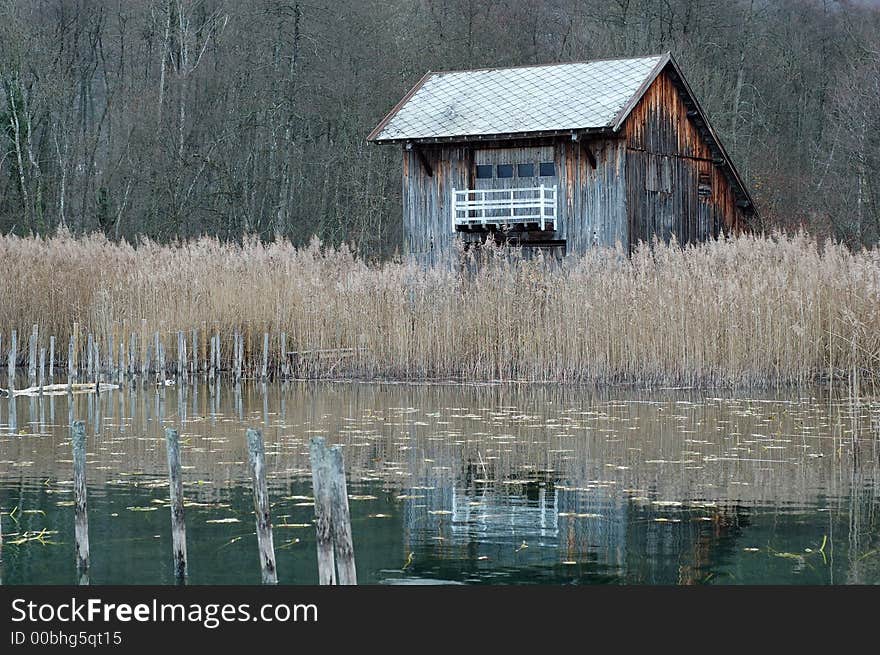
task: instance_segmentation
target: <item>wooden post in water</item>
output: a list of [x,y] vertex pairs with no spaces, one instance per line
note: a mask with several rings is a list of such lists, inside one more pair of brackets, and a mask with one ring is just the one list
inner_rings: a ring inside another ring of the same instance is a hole
[[92,381],[93,370],[94,366],[94,340],[93,336],[90,332],[87,336],[87,361],[86,380],[87,382]]
[[246,432],[250,466],[252,471],[255,519],[263,584],[277,584],[277,575],[270,512],[270,507],[265,470],[265,454],[262,434],[260,430],[249,428]]
[[68,362],[69,366],[69,371],[73,370],[73,379],[78,379],[79,371],[79,363],[78,356],[79,352],[78,347],[78,336],[79,328],[78,323],[74,322],[71,336],[72,350],[71,357],[73,362],[72,369],[70,366],[70,362]]
[[234,380],[237,385],[240,382],[242,373],[243,341],[241,334],[237,332],[235,334],[235,350],[234,354],[235,358],[234,376]]
[[327,450],[323,437],[313,437],[310,441],[310,457],[315,505],[318,568],[319,585],[331,585],[336,584],[336,578],[333,548],[332,525],[332,512],[330,500],[330,464]]
[[8,359],[8,387],[11,393],[14,387],[15,370],[17,358],[17,331],[12,329],[10,349]]
[[35,386],[37,381],[37,352],[38,330],[38,326],[34,325],[29,339],[28,350],[28,374],[29,386]]
[[68,373],[67,379],[68,389],[72,389],[72,385],[75,375],[75,337],[71,336],[69,341],[68,352],[68,359],[67,363]]
[[212,335],[211,339],[210,352],[209,380],[209,381],[213,381],[215,374],[215,364],[216,350],[215,339],[216,337]]
[[335,557],[338,568],[338,580],[340,585],[357,585],[357,580],[351,529],[349,505],[342,450],[340,446],[330,447],[328,458],[330,462],[331,479],[330,494],[332,509],[332,529],[335,551]]
[[38,382],[40,389],[41,396],[46,382],[45,374],[46,356],[46,349],[41,347],[39,355],[39,375]]
[[182,331],[178,331],[177,336],[177,356],[176,379],[182,384],[185,379],[186,362],[185,343],[184,334]]
[[166,379],[166,355],[164,345],[159,339],[157,331],[157,347],[158,369],[160,383],[164,386]]
[[183,490],[180,457],[179,435],[178,431],[168,427],[165,431],[170,493],[173,557],[175,577],[178,582],[183,581],[187,575],[187,556],[185,526]]
[[86,445],[85,424],[81,421],[74,421],[72,425],[72,442],[74,473],[75,535],[77,571],[81,574],[86,573],[89,568],[89,545],[86,486]]
[[199,357],[198,350],[199,343],[198,342],[198,330],[193,328],[191,336],[191,347],[190,351],[191,357],[191,362],[190,373],[193,383],[195,383],[198,370],[198,361]]
[[108,335],[107,354],[107,358],[106,373],[108,377],[108,381],[112,383],[115,377],[115,362],[116,354],[113,334],[112,333]]

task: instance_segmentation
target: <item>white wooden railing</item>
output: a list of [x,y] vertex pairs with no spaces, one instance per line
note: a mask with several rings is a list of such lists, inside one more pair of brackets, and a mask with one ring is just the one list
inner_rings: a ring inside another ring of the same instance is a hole
[[557,186],[548,187],[542,186],[532,188],[491,189],[483,190],[452,190],[452,225],[454,230],[458,227],[485,225],[512,225],[533,223],[539,225],[541,230],[556,229]]

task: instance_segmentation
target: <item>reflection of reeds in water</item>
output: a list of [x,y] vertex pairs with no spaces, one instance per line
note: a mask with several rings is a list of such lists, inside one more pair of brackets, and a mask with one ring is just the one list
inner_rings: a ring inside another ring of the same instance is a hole
[[820,248],[809,237],[744,237],[682,249],[660,245],[637,252],[630,261],[617,252],[599,250],[585,258],[547,269],[538,261],[490,261],[470,275],[451,269],[422,270],[407,263],[366,264],[346,251],[311,247],[298,250],[286,243],[234,245],[208,238],[171,247],[145,242],[136,247],[113,244],[98,236],[76,239],[64,234],[48,240],[0,237],[0,257],[4,262],[4,283],[0,288],[0,326],[24,336],[37,323],[41,341],[55,335],[61,359],[75,321],[83,344],[87,332],[115,350],[135,333],[143,357],[155,331],[162,335],[171,367],[178,337],[199,329],[200,362],[206,362],[210,334],[220,333],[222,367],[233,368],[233,334],[242,333],[245,365],[251,375],[262,371],[264,334],[270,333],[269,366],[277,370],[282,349],[301,353],[295,375],[345,377],[565,380],[596,382],[636,381],[654,384],[770,385],[811,380],[829,374],[856,380],[878,369],[880,351],[880,259],[876,250],[856,252],[829,243]]
[[[179,428],[186,501],[215,504],[226,499],[230,488],[248,486],[244,427],[261,426],[264,435],[270,492],[275,501],[301,492],[298,485],[309,478],[308,442],[314,434],[343,445],[354,496],[364,482],[381,483],[398,504],[394,509],[417,542],[423,538],[443,557],[465,557],[470,541],[497,545],[479,553],[498,563],[502,549],[514,564],[555,558],[538,547],[543,538],[559,544],[558,558],[577,561],[586,552],[599,552],[604,563],[616,568],[653,547],[663,559],[680,547],[667,538],[692,539],[696,562],[706,534],[727,534],[752,513],[806,512],[839,523],[849,517],[850,531],[832,533],[835,545],[849,539],[850,580],[874,580],[878,506],[877,403],[843,398],[788,394],[741,397],[722,394],[715,398],[691,391],[646,392],[621,390],[599,392],[555,385],[469,385],[309,383],[245,384],[238,389],[219,385],[212,394],[205,385],[153,389],[129,388],[100,395],[74,396],[72,411],[66,411],[67,396],[17,399],[18,435],[0,428],[0,470],[5,478],[37,479],[41,498],[63,503],[70,498],[71,465],[66,417],[85,418],[89,435],[89,480],[98,493],[112,493],[112,488],[167,489],[163,428]],[[307,523],[312,510],[306,497],[290,502],[291,523]],[[696,564],[681,575],[698,579],[702,568]],[[11,401],[0,398],[0,406],[7,417]]]
[[[869,482],[880,480],[873,451],[879,443],[874,428],[880,407],[874,403],[832,398],[762,397],[706,397],[695,392],[593,392],[583,389],[541,385],[434,385],[313,383],[298,382],[280,385],[245,384],[238,390],[219,385],[212,395],[204,385],[153,389],[128,388],[100,395],[74,396],[71,408],[66,397],[0,399],[4,417],[17,416],[15,435],[0,427],[0,440],[11,464],[21,465],[20,474],[61,478],[69,474],[66,418],[85,419],[90,438],[90,474],[97,483],[137,474],[165,479],[164,427],[177,427],[181,435],[185,474],[206,490],[247,479],[244,427],[262,426],[271,483],[309,477],[308,439],[316,434],[346,446],[346,463],[354,480],[379,480],[398,492],[414,486],[441,486],[450,482],[469,488],[488,485],[500,490],[538,483],[560,488],[613,488],[638,502],[701,499],[758,503],[797,502],[820,489],[831,497],[845,497],[854,482],[879,493]],[[861,477],[848,474],[855,465]]]

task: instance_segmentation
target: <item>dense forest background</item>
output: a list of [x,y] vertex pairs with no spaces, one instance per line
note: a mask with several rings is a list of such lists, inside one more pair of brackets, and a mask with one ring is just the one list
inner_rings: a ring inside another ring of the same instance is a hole
[[428,70],[555,62],[672,51],[759,203],[764,228],[801,226],[856,246],[880,242],[880,6],[876,3],[821,0],[373,0],[252,0],[0,0],[0,233],[49,233],[63,223],[75,232],[102,231],[112,238],[169,240],[207,233],[234,239],[248,232],[268,239],[280,234],[300,244],[315,234],[327,242],[350,242],[365,256],[388,256],[400,246],[400,155],[398,149],[367,144],[364,137],[404,93]]

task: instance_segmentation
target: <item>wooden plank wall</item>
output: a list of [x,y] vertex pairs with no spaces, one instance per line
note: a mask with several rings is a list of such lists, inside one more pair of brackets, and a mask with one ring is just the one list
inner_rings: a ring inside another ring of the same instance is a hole
[[619,241],[624,247],[628,244],[626,178],[626,144],[620,139],[590,141],[588,145],[596,161],[596,169],[593,168],[582,145],[569,139],[564,139],[557,142],[556,154],[559,177],[560,198],[561,238],[566,239],[567,255],[582,255],[595,245],[614,247]]
[[422,154],[432,170],[432,176],[427,175],[415,150],[403,150],[403,188],[402,193],[404,242],[408,252],[422,264],[428,266],[440,263],[452,252],[453,230],[451,220],[452,189],[472,188],[473,149],[465,146],[422,147]]
[[[627,199],[631,249],[640,241],[650,241],[654,234],[667,242],[674,235],[681,244],[697,242],[717,236],[722,228],[726,231],[738,230],[744,223],[742,212],[737,206],[729,181],[721,169],[713,163],[713,154],[687,113],[687,109],[669,75],[664,73],[657,78],[631,113],[621,130],[626,144]],[[709,175],[711,191],[708,196],[700,197],[698,190],[700,173]]]

